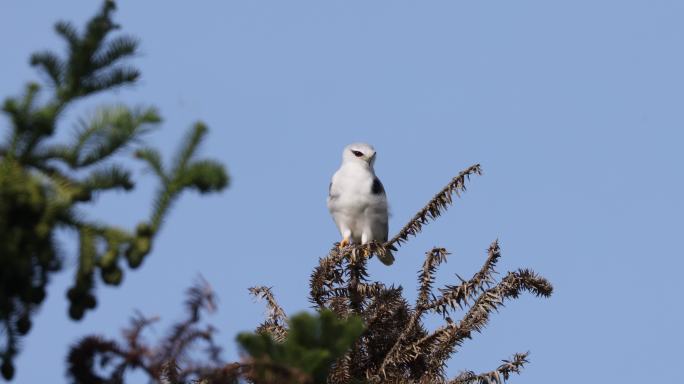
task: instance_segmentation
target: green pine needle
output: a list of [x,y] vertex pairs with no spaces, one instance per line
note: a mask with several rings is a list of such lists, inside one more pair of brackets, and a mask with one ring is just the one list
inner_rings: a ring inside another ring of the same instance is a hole
[[82,188],[90,192],[120,188],[126,190],[131,190],[134,186],[130,172],[117,165],[111,165],[105,168],[93,171],[81,184]]
[[77,130],[73,145],[74,150],[72,167],[88,166],[105,159],[119,150],[136,141],[144,134],[150,131],[152,125],[161,121],[157,111],[153,108],[131,110],[123,105],[113,107],[104,107],[99,109],[88,123],[81,122],[81,127]]
[[49,78],[54,86],[60,86],[62,82],[62,73],[64,68],[64,64],[58,56],[53,53],[48,51],[35,53],[30,57],[30,65],[37,67],[48,75]]

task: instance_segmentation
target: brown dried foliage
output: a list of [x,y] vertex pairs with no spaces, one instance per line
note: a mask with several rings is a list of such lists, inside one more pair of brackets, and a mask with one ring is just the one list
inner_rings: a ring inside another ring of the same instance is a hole
[[[185,383],[201,377],[205,383],[233,383],[241,373],[243,367],[238,364],[225,365],[220,357],[221,349],[215,342],[213,338],[215,331],[211,326],[201,326],[201,311],[212,312],[215,307],[215,296],[209,285],[202,279],[187,291],[186,311],[188,318],[174,325],[169,333],[160,342],[153,344],[147,341],[143,334],[158,318],[146,318],[139,314],[132,318],[130,326],[124,330],[122,343],[99,336],[87,336],[71,347],[67,360],[68,374],[75,383],[124,383],[124,373],[128,370],[142,369],[152,381],[162,383]],[[191,353],[201,347],[203,353],[199,355]]]
[[283,342],[287,336],[287,326],[286,328],[287,317],[285,313],[276,301],[271,291],[270,287],[260,286],[249,288],[250,293],[257,298],[263,299],[267,302],[268,313],[264,322],[257,327],[256,332],[268,334],[275,340],[279,342]]
[[512,373],[519,374],[525,363],[528,363],[527,357],[529,353],[516,353],[511,360],[502,360],[503,363],[496,369],[492,371],[479,374],[469,371],[464,372],[455,378],[449,381],[448,384],[482,384],[501,383],[508,379]]
[[[329,376],[328,383],[350,383],[356,381],[375,383],[385,382],[418,383],[466,383],[501,382],[508,379],[511,373],[518,373],[526,361],[527,354],[518,354],[493,371],[481,374],[466,372],[451,380],[445,377],[446,363],[464,341],[471,338],[473,331],[480,332],[488,322],[491,312],[503,305],[504,300],[516,297],[525,290],[538,296],[549,297],[552,292],[552,284],[531,271],[523,269],[509,273],[498,282],[495,278],[495,267],[501,255],[498,240],[491,243],[483,267],[468,280],[460,279],[459,283],[433,290],[434,276],[439,266],[446,262],[449,253],[443,248],[435,248],[427,252],[422,267],[418,273],[418,296],[414,305],[410,305],[402,295],[402,288],[370,281],[367,270],[368,260],[389,250],[394,251],[411,237],[417,235],[427,223],[441,215],[466,188],[465,183],[472,174],[481,174],[481,168],[477,163],[463,171],[453,179],[422,208],[394,237],[384,244],[353,245],[340,249],[334,246],[326,257],[321,258],[310,279],[310,300],[316,309],[329,309],[342,318],[354,314],[361,316],[366,326],[365,332],[345,357],[336,363]],[[440,314],[446,323],[433,331],[426,330],[421,321],[429,313]],[[448,316],[458,310],[466,311],[461,320],[456,322]]]

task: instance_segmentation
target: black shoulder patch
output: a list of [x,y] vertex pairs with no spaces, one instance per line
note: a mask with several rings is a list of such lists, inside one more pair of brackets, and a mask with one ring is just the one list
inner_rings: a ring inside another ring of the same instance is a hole
[[383,186],[379,179],[375,176],[371,189],[371,193],[376,195],[385,194],[385,191]]

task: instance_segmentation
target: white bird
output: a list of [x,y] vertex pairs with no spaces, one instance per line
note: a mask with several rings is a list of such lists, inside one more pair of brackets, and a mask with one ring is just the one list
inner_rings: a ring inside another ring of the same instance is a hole
[[[340,244],[340,248],[344,247],[350,243],[361,244],[366,244],[372,241],[386,242],[388,238],[388,205],[385,191],[382,184],[375,174],[373,167],[376,155],[375,149],[371,145],[364,143],[354,143],[345,147],[342,156],[342,164],[333,176],[329,188],[329,194],[327,200],[327,206],[343,238]],[[391,265],[395,259],[388,251],[385,256],[379,258],[385,265]]]

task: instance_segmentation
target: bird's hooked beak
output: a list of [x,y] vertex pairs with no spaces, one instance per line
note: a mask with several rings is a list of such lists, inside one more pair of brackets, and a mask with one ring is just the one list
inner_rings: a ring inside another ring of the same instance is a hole
[[371,156],[367,158],[367,162],[371,165],[373,165],[376,155],[376,152],[374,152]]

